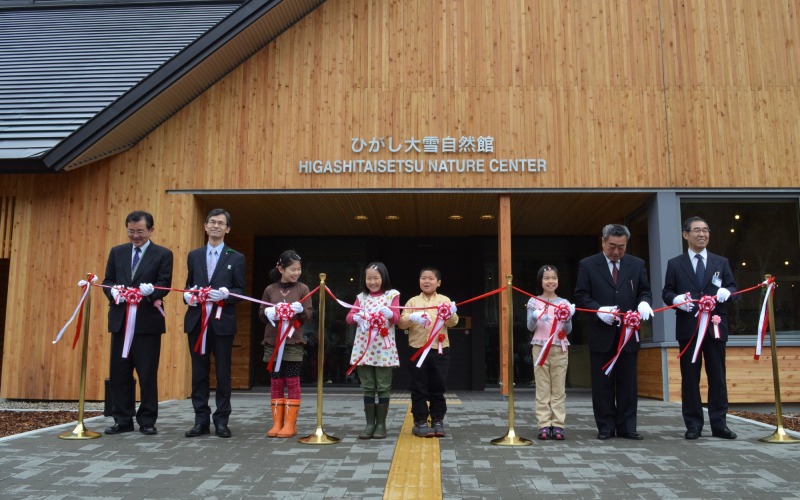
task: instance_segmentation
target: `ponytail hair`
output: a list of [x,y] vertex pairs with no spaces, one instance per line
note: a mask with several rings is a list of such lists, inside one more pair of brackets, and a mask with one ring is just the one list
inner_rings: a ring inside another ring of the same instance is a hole
[[297,262],[301,262],[301,257],[293,250],[285,250],[280,256],[275,266],[269,272],[269,276],[273,283],[280,281],[282,274],[278,268],[286,268]]

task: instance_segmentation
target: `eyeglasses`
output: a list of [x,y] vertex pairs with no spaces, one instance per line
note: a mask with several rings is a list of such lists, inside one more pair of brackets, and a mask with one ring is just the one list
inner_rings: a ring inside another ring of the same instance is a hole
[[708,234],[710,233],[710,229],[708,228],[693,228],[695,229],[691,229],[689,232],[696,234]]
[[211,220],[206,223],[206,224],[210,226],[213,226],[226,227],[227,225],[228,224],[224,221],[219,221]]
[[143,230],[139,229],[141,230],[127,230],[127,234],[130,236],[136,235],[137,236],[142,236],[148,233],[150,231],[148,230]]

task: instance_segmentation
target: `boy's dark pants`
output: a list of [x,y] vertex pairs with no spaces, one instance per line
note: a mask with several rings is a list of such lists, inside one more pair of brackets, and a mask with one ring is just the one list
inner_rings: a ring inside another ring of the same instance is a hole
[[[441,356],[436,349],[432,348],[429,352],[421,367],[417,368],[416,361],[410,363],[412,411],[415,422],[427,421],[430,414],[432,421],[443,420],[447,410],[445,397],[446,385],[450,361],[449,348],[444,348]],[[427,406],[430,401],[430,407]]]

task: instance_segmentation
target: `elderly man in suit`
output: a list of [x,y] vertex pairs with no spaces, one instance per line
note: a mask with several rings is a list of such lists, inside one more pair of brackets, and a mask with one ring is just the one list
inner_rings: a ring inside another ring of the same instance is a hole
[[637,440],[644,439],[637,431],[637,410],[638,400],[637,377],[637,360],[640,344],[633,335],[625,345],[609,375],[605,374],[603,368],[617,353],[620,337],[623,333],[621,322],[624,312],[638,310],[642,320],[650,320],[652,299],[649,279],[644,260],[625,254],[631,234],[625,225],[609,224],[602,229],[602,252],[581,260],[574,295],[576,305],[580,308],[599,311],[590,318],[589,332],[590,370],[592,381],[592,398],[594,415],[598,431],[598,439],[604,440],[615,436]]
[[[106,435],[134,431],[133,420],[135,416],[140,432],[146,435],[158,434],[155,425],[158,414],[158,395],[157,376],[161,347],[161,335],[166,331],[162,299],[169,291],[155,287],[168,289],[171,285],[173,266],[173,255],[171,251],[154,243],[150,239],[154,231],[154,220],[150,213],[135,210],[126,217],[127,234],[130,242],[111,249],[108,259],[103,283],[110,305],[108,316],[108,328],[112,335],[111,350],[110,387],[112,403],[112,414],[115,424],[105,430]],[[139,379],[141,402],[137,412],[135,405],[133,370]],[[136,306],[136,316],[128,315],[128,298],[142,298]],[[130,318],[135,318],[135,325],[128,329],[130,345],[126,348],[126,325]],[[128,295],[129,288],[139,288],[139,294]]]
[[206,216],[205,225],[208,241],[206,245],[190,252],[187,259],[188,271],[186,287],[200,290],[210,288],[205,302],[197,300],[197,294],[190,292],[184,293],[184,299],[188,306],[185,316],[184,329],[187,333],[192,365],[192,390],[191,397],[195,415],[195,425],[185,433],[186,437],[195,437],[210,433],[211,410],[209,406],[210,388],[210,355],[214,354],[216,381],[216,408],[213,415],[216,436],[226,438],[233,436],[227,424],[231,413],[231,373],[233,340],[237,330],[236,308],[235,304],[241,300],[229,294],[243,294],[245,290],[245,256],[224,244],[224,237],[231,231],[231,215],[223,209],[213,209]]
[[[728,315],[726,301],[738,290],[728,260],[707,250],[710,237],[710,227],[701,217],[690,217],[683,223],[682,235],[688,244],[688,251],[668,261],[662,297],[665,303],[676,305],[676,336],[683,354],[679,359],[682,378],[682,412],[686,427],[685,438],[691,441],[700,437],[704,422],[699,384],[703,359],[705,359],[708,384],[708,410],[712,436],[728,439],[736,439],[736,434],[727,427],[726,416],[728,407],[725,360],[725,348],[728,336]],[[691,362],[698,338],[697,302],[691,302],[707,295],[715,297],[715,307],[710,314],[721,318],[718,326],[719,338],[707,334],[702,342],[696,362]]]

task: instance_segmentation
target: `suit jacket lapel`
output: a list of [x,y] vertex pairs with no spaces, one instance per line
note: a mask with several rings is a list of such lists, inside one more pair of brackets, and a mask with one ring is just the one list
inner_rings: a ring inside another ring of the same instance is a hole
[[[146,266],[153,259],[152,254],[154,251],[154,245],[151,241],[146,251],[143,253],[136,269],[136,273],[131,276],[131,283],[133,283],[133,279],[137,276],[141,275]],[[131,250],[131,255],[133,251]],[[130,258],[132,259],[132,254]]]
[[133,276],[132,275],[132,269],[133,245],[127,245],[127,251],[123,252],[125,257],[127,260],[123,266],[124,270],[124,276],[128,284],[132,283]]
[[[614,285],[613,278],[611,274],[609,265],[605,255],[601,252],[597,261],[598,267],[598,272],[605,277],[611,287],[616,289],[616,285]],[[622,271],[622,267],[620,262],[620,277],[619,281],[621,282]]]

